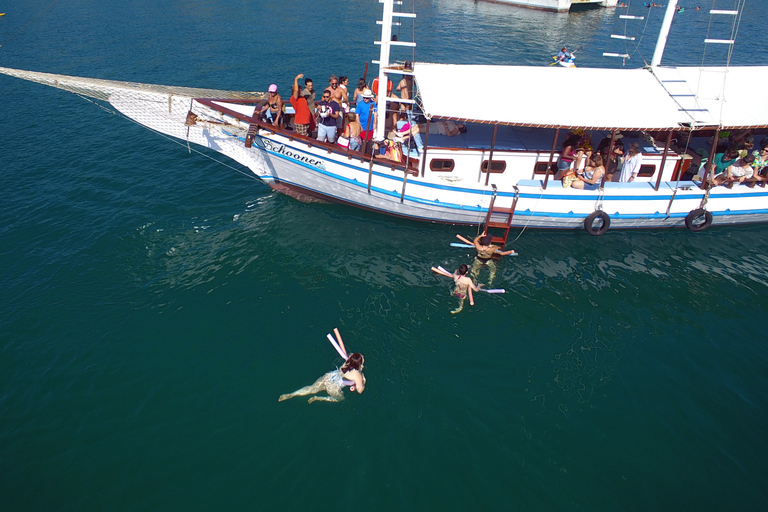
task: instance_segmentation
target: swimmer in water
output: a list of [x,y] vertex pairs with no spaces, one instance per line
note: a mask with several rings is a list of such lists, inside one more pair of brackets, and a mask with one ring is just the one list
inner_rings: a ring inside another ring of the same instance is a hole
[[451,312],[452,314],[456,314],[462,311],[466,297],[469,296],[470,301],[470,305],[474,305],[472,291],[479,291],[481,286],[476,286],[472,279],[466,275],[470,267],[463,263],[454,273],[453,276],[454,282],[456,286],[452,294],[460,299],[459,307]]
[[482,267],[488,267],[490,274],[488,285],[490,287],[496,275],[496,264],[492,257],[496,254],[504,256],[515,254],[515,250],[501,251],[499,246],[492,244],[493,236],[484,232],[476,237],[471,243],[459,234],[457,237],[466,243],[473,245],[477,252],[470,274],[473,279],[478,280],[479,272]]
[[338,329],[334,329],[336,340],[328,333],[329,340],[340,355],[346,360],[341,367],[318,378],[312,385],[304,387],[291,393],[280,395],[279,402],[298,396],[314,395],[323,391],[327,392],[329,396],[312,396],[307,403],[318,401],[339,402],[344,400],[343,388],[348,385],[351,391],[364,392],[366,380],[362,372],[364,365],[364,358],[362,354],[358,353],[347,354]]

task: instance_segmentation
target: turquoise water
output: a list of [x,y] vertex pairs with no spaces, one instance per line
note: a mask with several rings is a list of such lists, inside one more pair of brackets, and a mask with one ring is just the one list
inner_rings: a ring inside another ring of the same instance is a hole
[[[3,510],[590,510],[766,510],[768,367],[764,315],[768,286],[767,227],[714,228],[695,235],[683,230],[610,232],[596,239],[583,232],[516,231],[518,256],[502,262],[494,287],[506,287],[507,295],[478,295],[476,305],[456,316],[448,282],[428,271],[436,263],[450,269],[470,260],[470,252],[449,247],[457,232],[471,237],[473,230],[392,219],[338,205],[300,203],[271,191],[230,160],[221,165],[70,94],[2,76],[0,178],[0,498]],[[331,72],[357,78],[374,51],[376,3],[317,4],[303,1],[278,8],[252,1],[61,1],[9,41],[9,37],[50,4],[36,0],[5,6],[0,22],[0,66],[102,78],[229,89],[262,90],[274,80],[284,87],[300,71],[321,82]],[[615,11],[599,10],[563,16],[455,0],[417,2],[419,51],[423,60],[543,64],[558,45],[582,46],[580,62],[606,65],[599,53],[616,50],[606,34],[617,33]],[[277,402],[278,396],[309,383],[341,362],[324,336],[338,326],[348,347],[366,354],[367,391],[340,404]],[[687,11],[674,22],[668,54],[673,64],[681,52],[700,63],[691,34],[709,24],[706,14]],[[757,21],[766,17],[764,4],[751,2],[745,12],[733,61],[759,64]],[[647,28],[658,27],[663,12],[656,8]],[[333,27],[333,39],[317,36]]]

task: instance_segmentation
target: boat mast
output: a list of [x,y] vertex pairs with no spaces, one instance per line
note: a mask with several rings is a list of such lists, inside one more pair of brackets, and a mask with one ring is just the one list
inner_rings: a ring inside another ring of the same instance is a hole
[[650,64],[652,67],[656,67],[660,65],[664,51],[671,25],[677,6],[679,0],[668,0],[668,4],[653,56]]
[[381,140],[385,138],[385,126],[387,115],[387,77],[385,70],[389,65],[392,29],[393,11],[394,0],[379,0],[383,3],[382,26],[382,31],[380,43],[380,48],[378,82],[378,90],[374,91],[377,97],[378,118],[374,133],[374,140]]
[[412,71],[404,70],[402,66],[391,67],[390,52],[392,46],[408,47],[415,48],[416,43],[411,41],[401,41],[392,37],[392,27],[401,25],[401,21],[394,21],[394,17],[400,20],[405,18],[416,19],[416,13],[394,12],[394,5],[402,5],[402,0],[379,0],[383,5],[382,21],[378,22],[382,25],[381,41],[376,41],[375,44],[380,44],[380,56],[378,61],[372,61],[379,65],[378,84],[378,90],[374,91],[377,96],[378,119],[374,133],[374,140],[382,140],[385,136],[385,125],[387,117],[387,105],[390,100],[396,103],[414,103],[412,99],[408,100],[397,98],[389,99],[387,94],[388,74],[392,73],[401,75],[406,74],[413,75]]

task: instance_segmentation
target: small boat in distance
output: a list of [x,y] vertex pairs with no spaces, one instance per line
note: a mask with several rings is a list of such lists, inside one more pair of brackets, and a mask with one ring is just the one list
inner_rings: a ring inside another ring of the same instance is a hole
[[573,7],[582,7],[586,8],[597,7],[616,7],[618,0],[487,0],[493,3],[506,4],[515,6],[555,12],[568,12]]
[[563,47],[560,52],[556,55],[552,57],[553,61],[552,65],[556,64],[566,68],[575,67],[575,58],[576,60],[575,52],[577,51],[568,52],[566,47]]
[[[244,166],[272,188],[302,200],[323,199],[390,215],[430,222],[488,226],[496,232],[494,243],[504,243],[512,227],[583,229],[596,236],[610,228],[641,228],[684,227],[696,232],[713,225],[768,222],[768,190],[753,183],[715,187],[710,179],[690,181],[702,162],[712,162],[721,139],[738,134],[768,135],[768,100],[759,88],[768,80],[768,66],[711,68],[660,66],[661,58],[676,2],[671,0],[650,67],[638,69],[561,68],[557,66],[460,65],[393,61],[391,51],[414,46],[413,42],[391,40],[393,22],[416,18],[411,12],[394,12],[394,0],[383,0],[382,33],[380,39],[377,111],[403,114],[401,129],[386,128],[387,116],[381,115],[373,128],[378,145],[400,145],[403,157],[395,160],[376,150],[360,152],[302,135],[294,129],[290,113],[286,124],[275,126],[258,118],[263,100],[258,94],[108,81],[2,68],[0,72],[103,100],[127,117],[155,131],[220,152]],[[585,151],[595,141],[602,141],[607,155],[614,155],[620,147],[633,147],[642,158],[629,183],[602,179],[593,186],[577,189],[557,177],[558,160],[577,171],[586,170],[586,160],[567,158],[562,145],[569,132],[581,134]],[[563,80],[580,93],[584,105],[601,105],[605,90],[619,90],[631,101],[619,108],[567,109],[552,99],[560,97]],[[412,84],[410,94],[400,97],[387,95],[388,76]],[[458,102],[466,76],[473,76],[475,102]],[[499,83],[508,84],[506,96],[515,100],[500,103],[495,92]],[[715,173],[712,167],[701,167],[705,173]]]

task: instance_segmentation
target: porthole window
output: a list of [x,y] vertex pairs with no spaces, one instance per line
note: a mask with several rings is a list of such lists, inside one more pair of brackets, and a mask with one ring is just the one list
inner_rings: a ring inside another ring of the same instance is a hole
[[[506,168],[506,161],[494,160],[491,165],[490,173],[503,173]],[[484,160],[482,166],[482,172],[488,172],[488,160]]]
[[455,168],[455,163],[453,159],[432,159],[430,162],[430,170],[437,172],[450,172]]
[[[538,162],[535,164],[534,173],[536,175],[542,175],[542,176],[546,174],[547,166],[547,162]],[[557,171],[556,163],[554,161],[550,169],[550,174],[555,174]]]

